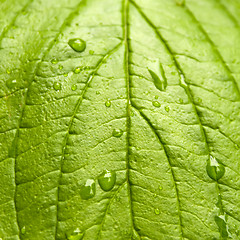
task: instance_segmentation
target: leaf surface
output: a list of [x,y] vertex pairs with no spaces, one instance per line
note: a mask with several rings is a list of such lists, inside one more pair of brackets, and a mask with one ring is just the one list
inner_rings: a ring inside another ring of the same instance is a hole
[[240,85],[240,2],[233,0],[168,0],[113,0],[51,0],[1,0],[0,5],[0,191],[0,239],[7,240],[62,240],[66,239],[79,240],[129,239],[138,240],[181,240],[240,239],[240,233]]

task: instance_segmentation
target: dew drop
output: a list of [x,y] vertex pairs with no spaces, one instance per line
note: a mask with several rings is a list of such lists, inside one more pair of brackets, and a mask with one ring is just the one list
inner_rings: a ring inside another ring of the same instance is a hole
[[68,73],[67,73],[62,76],[66,77],[68,76]]
[[165,108],[166,113],[167,111],[168,113],[170,109],[167,105]]
[[157,101],[153,101],[152,104],[153,106],[158,108],[162,105]]
[[159,190],[162,190],[164,188],[161,186],[159,186]]
[[53,64],[57,64],[58,62],[59,61],[55,58],[51,60],[52,65]]
[[79,67],[77,67],[74,69],[74,73],[77,74],[81,72],[81,68]]
[[58,69],[62,70],[64,68],[62,67],[64,66],[60,65],[59,64]]
[[86,46],[86,42],[83,40],[79,38],[73,38],[75,39],[70,39],[68,42],[69,45],[74,51],[79,52],[83,52],[85,50]]
[[208,162],[207,163],[206,169],[207,171],[208,176],[214,180],[217,181],[221,178],[222,178],[225,172],[225,167],[220,163],[212,156],[210,154],[210,158]]
[[21,234],[23,234],[23,236],[26,232],[26,227],[24,225],[21,230]]
[[77,89],[77,85],[75,84],[71,86],[72,91],[76,91]]
[[17,83],[16,79],[12,79],[14,80],[10,79],[6,81],[6,86],[10,89],[12,89],[16,87]]
[[160,211],[157,207],[154,211],[156,215],[159,215],[160,213]]
[[11,70],[9,69],[7,69],[6,72],[7,74],[11,74]]
[[100,92],[98,91],[95,92],[97,93],[95,94],[100,95]]
[[181,103],[183,103],[183,99],[181,98],[179,98],[179,103],[183,104]]
[[92,55],[94,54],[94,51],[93,50],[89,50],[89,54]]
[[120,129],[114,129],[112,133],[113,136],[119,138],[123,135],[123,131]]
[[88,179],[85,184],[81,187],[80,191],[80,195],[82,199],[87,200],[94,197],[96,193],[96,185],[94,180],[92,179]]
[[78,227],[77,229],[76,229],[73,231],[67,234],[67,239],[70,240],[81,240],[83,238],[84,234]]
[[111,101],[109,100],[108,99],[105,103],[106,108],[107,107],[110,107],[111,105]]
[[202,103],[202,99],[200,98],[197,99],[199,103]]
[[110,171],[106,170],[98,177],[98,182],[100,186],[102,189],[102,190],[106,191],[110,191],[114,186],[116,181],[116,173],[114,171]]
[[156,99],[160,98],[156,95],[155,98]]
[[56,91],[61,90],[61,83],[57,82],[54,82],[53,87]]

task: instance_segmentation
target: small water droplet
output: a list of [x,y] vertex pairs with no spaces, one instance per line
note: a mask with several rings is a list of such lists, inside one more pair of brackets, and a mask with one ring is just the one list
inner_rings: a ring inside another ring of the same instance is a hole
[[77,85],[75,84],[71,86],[72,91],[76,91],[77,89]]
[[69,232],[71,233],[67,233],[67,239],[70,240],[81,240],[83,238],[84,234],[78,227],[77,229],[74,229],[76,230]]
[[161,186],[159,186],[159,190],[162,190],[164,188]]
[[68,76],[68,73],[67,73],[62,76],[66,77]]
[[24,225],[21,230],[21,233],[24,235],[26,232],[26,227]]
[[64,66],[60,65],[59,64],[58,69],[62,70],[60,69],[63,69],[63,67]]
[[61,90],[61,83],[57,82],[54,82],[53,87],[56,91]]
[[6,72],[7,74],[11,74],[11,70],[9,69],[7,69]]
[[96,193],[96,185],[94,180],[92,179],[88,179],[85,184],[81,187],[80,191],[80,195],[82,199],[87,200],[94,197]]
[[93,50],[89,50],[89,54],[92,55],[94,54],[94,51]]
[[155,199],[157,196],[156,192],[153,196]]
[[168,113],[170,109],[167,105],[165,108],[166,113],[167,111]]
[[159,215],[160,213],[160,211],[157,207],[154,211],[156,215]]
[[183,103],[183,99],[181,98],[179,98],[179,103],[183,104],[181,103]]
[[156,95],[155,98],[156,99],[158,99],[160,97]]
[[202,100],[203,99],[199,98],[197,99],[200,104],[202,101]]
[[100,92],[98,91],[95,92],[97,93],[95,94],[100,95]]
[[109,100],[108,99],[105,103],[106,108],[107,107],[110,107],[111,105],[111,101]]
[[86,42],[83,40],[79,38],[73,38],[75,39],[70,39],[68,42],[69,46],[74,50],[77,52],[83,52],[85,50],[86,46]]
[[98,182],[100,186],[102,189],[102,190],[106,191],[110,191],[114,186],[116,181],[116,173],[114,171],[110,171],[106,170],[98,177]]
[[220,163],[212,156],[210,154],[210,159],[208,160],[206,169],[207,171],[208,176],[214,180],[217,181],[221,178],[222,178],[225,172],[225,167]]
[[123,131],[120,129],[114,129],[112,133],[113,136],[118,138],[122,136],[123,135]]
[[74,69],[74,73],[77,74],[81,72],[81,68],[79,67],[77,67]]
[[158,108],[162,105],[157,101],[153,101],[152,104],[153,106]]
[[16,79],[12,79],[14,80],[10,79],[6,81],[6,86],[10,89],[12,89],[16,87],[17,83]]
[[52,65],[53,64],[57,64],[58,62],[59,61],[55,58],[51,60]]

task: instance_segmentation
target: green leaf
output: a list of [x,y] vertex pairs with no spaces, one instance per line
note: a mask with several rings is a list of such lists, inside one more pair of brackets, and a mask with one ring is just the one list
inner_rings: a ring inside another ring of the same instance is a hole
[[99,240],[120,239],[145,240],[187,240],[240,239],[240,74],[240,2],[235,0],[81,0],[0,0],[0,183],[0,240],[63,240],[68,239]]

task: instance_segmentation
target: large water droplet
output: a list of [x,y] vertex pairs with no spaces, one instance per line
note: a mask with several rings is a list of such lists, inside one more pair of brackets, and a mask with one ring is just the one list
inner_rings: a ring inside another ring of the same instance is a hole
[[94,180],[92,179],[88,179],[85,184],[81,187],[80,191],[80,195],[82,199],[87,200],[95,196],[96,192],[96,185]]
[[98,177],[98,182],[100,186],[102,189],[102,190],[106,191],[110,191],[114,186],[116,181],[116,173],[114,171],[110,171],[106,170]]
[[84,234],[78,227],[77,229],[76,229],[70,233],[67,234],[67,239],[70,240],[81,240],[83,238]]
[[57,82],[54,82],[53,87],[56,91],[61,90],[61,83]]
[[221,177],[222,178],[225,172],[225,167],[220,163],[212,156],[210,154],[210,158],[208,162],[207,161],[207,166],[206,168],[208,176],[214,180],[218,181]]
[[153,101],[152,104],[153,106],[158,108],[162,105],[157,101]]
[[69,46],[74,50],[77,52],[83,52],[85,50],[86,46],[86,42],[83,40],[79,38],[73,38],[75,39],[70,39],[68,42]]
[[220,216],[215,216],[215,221],[218,226],[219,230],[220,233],[222,238],[220,239],[224,239],[224,240],[228,238],[229,234],[229,233],[226,221],[226,215],[218,215]]
[[11,89],[15,88],[17,84],[17,80],[15,79],[11,80],[13,79],[10,79],[6,81],[6,86],[10,89]]
[[167,86],[167,79],[166,79],[164,71],[162,66],[160,63],[160,69],[161,79],[156,73],[149,69],[148,70],[154,81],[154,83],[155,87],[161,91],[165,91]]
[[106,108],[107,107],[110,107],[111,105],[111,101],[109,100],[108,99],[105,103]]
[[112,134],[114,137],[118,137],[118,138],[122,136],[123,135],[123,131],[120,129],[114,129],[112,133]]
[[24,225],[21,230],[21,234],[23,234],[23,236],[26,232],[26,227]]

